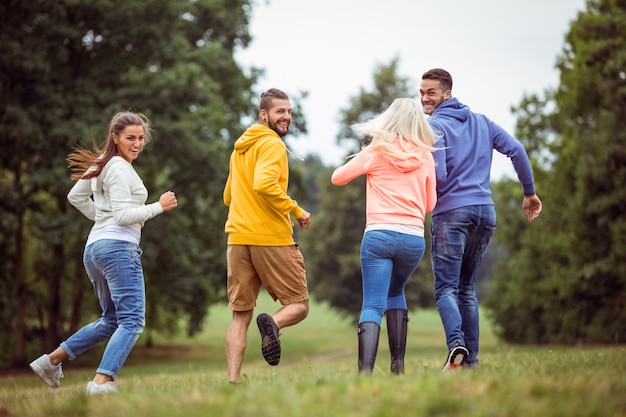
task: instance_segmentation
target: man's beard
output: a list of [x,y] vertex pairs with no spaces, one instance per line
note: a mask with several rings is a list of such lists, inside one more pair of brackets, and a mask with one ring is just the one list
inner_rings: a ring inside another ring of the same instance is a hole
[[268,122],[268,127],[277,133],[281,138],[285,136],[288,132],[288,128],[283,132],[280,131],[278,127],[278,124],[271,121],[271,120],[269,121]]

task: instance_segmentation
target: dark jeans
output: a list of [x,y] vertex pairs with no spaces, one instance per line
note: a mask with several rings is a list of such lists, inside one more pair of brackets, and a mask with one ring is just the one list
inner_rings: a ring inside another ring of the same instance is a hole
[[477,276],[489,243],[496,226],[496,214],[494,205],[480,205],[463,207],[433,216],[431,224],[431,233],[432,237],[431,254],[434,277],[434,295],[445,332],[447,345],[450,350],[459,342],[469,350],[468,365],[478,365],[479,335],[479,313],[475,287]]

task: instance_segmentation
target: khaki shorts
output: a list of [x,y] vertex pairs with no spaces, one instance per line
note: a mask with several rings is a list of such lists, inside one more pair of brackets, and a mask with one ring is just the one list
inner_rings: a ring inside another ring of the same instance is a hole
[[286,246],[227,245],[227,268],[228,272],[227,285],[229,307],[234,311],[247,311],[254,308],[262,284],[274,301],[278,300],[282,305],[286,305],[308,301],[308,292],[304,259],[297,245]]

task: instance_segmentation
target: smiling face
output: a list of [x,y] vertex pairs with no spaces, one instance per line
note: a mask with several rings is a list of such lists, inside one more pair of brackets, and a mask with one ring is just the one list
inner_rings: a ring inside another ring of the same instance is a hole
[[421,101],[425,114],[431,115],[441,103],[451,98],[451,91],[449,90],[443,91],[440,80],[428,79],[424,79],[421,84],[420,93]]
[[123,158],[128,162],[132,164],[132,161],[136,159],[143,148],[145,143],[144,140],[144,128],[140,125],[131,125],[126,127],[118,134],[112,133],[112,138],[117,147],[117,154]]
[[280,137],[284,137],[287,133],[291,121],[292,113],[292,108],[289,99],[282,99],[274,98],[271,103],[271,107],[269,111],[261,110],[261,122],[277,133]]

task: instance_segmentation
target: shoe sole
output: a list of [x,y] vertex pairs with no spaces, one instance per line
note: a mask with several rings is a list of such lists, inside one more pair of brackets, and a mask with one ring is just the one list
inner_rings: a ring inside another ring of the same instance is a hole
[[275,366],[279,364],[281,353],[281,349],[278,332],[272,317],[267,314],[263,313],[257,317],[257,324],[260,332],[262,344],[261,347],[262,354],[267,363],[272,366]]
[[[455,346],[450,352],[442,370],[445,371],[449,369],[454,370],[462,368],[466,362],[467,358],[469,354],[468,350],[462,346]],[[456,358],[461,354],[461,359],[460,363],[456,364]]]

